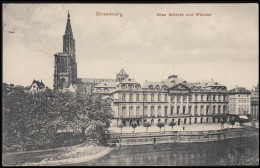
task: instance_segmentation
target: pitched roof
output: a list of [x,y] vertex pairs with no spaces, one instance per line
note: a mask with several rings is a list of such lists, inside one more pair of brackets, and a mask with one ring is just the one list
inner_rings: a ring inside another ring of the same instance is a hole
[[140,83],[136,81],[135,80],[128,77],[126,78],[122,81],[119,83],[126,84],[139,84],[140,86]]
[[65,36],[66,35],[72,35],[73,36],[72,30],[70,22],[70,15],[68,10],[67,26],[66,24]]
[[249,92],[249,91],[245,89],[247,88],[242,87],[236,87],[232,89],[231,88],[230,92]]
[[128,76],[128,75],[123,69],[123,67],[117,75],[118,77],[118,75],[123,76]]
[[160,88],[164,85],[168,86],[164,83],[162,82],[149,81],[146,81],[143,86],[143,88],[149,88],[149,86],[150,86],[154,87],[159,86]]
[[41,82],[37,80],[34,80],[31,85],[30,87],[30,89],[35,82],[36,84],[37,85],[39,89],[45,88],[45,86],[43,82],[41,80]]
[[205,87],[209,87],[220,86],[225,86],[215,81],[213,81],[213,78],[212,80],[205,83]]
[[105,79],[91,78],[77,78],[76,83],[79,84],[83,83],[90,84],[97,84],[103,82],[114,82],[117,80],[115,79]]
[[94,86],[96,88],[116,88],[116,86],[118,82],[113,82],[107,81],[109,82],[102,82]]

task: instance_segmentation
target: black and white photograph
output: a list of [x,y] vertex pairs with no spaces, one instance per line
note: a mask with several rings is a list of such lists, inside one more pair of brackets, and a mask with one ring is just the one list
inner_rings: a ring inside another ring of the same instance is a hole
[[136,3],[10,3],[2,3],[2,146],[2,166],[9,166],[255,166],[259,165],[259,5],[255,3],[152,3],[148,4]]

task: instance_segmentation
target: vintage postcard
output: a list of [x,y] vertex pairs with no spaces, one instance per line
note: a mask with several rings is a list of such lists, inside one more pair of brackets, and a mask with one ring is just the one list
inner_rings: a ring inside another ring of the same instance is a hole
[[2,3],[3,17],[3,72],[2,95],[3,132],[2,165],[7,166],[222,166],[259,165],[259,30],[259,5],[254,3],[206,4],[193,3],[173,4],[133,4],[55,3],[39,3],[35,4],[25,3]]

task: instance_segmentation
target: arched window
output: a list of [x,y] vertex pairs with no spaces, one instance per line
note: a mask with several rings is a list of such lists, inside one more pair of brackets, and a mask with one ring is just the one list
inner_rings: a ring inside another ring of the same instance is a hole
[[158,106],[158,117],[161,117],[162,115],[161,110],[161,106]]
[[122,93],[122,101],[123,101],[127,100],[124,98],[126,97],[125,93]]
[[155,117],[155,115],[154,106],[151,106],[151,116],[154,117]]
[[129,110],[130,117],[133,117],[133,107],[130,107]]
[[167,94],[165,94],[164,97],[164,101],[167,101]]
[[218,114],[220,114],[221,108],[221,106],[218,106]]
[[192,106],[189,106],[189,108],[188,113],[191,114],[191,112]]
[[147,106],[145,106],[144,109],[144,116],[147,117],[148,117],[148,113]]
[[197,106],[195,106],[194,109],[194,115],[198,115],[197,110]]
[[154,99],[154,94],[151,94],[151,100],[153,103]]
[[146,101],[147,101],[147,94],[144,94],[143,100]]
[[216,108],[215,104],[213,107],[213,114],[215,114]]
[[132,96],[133,98],[133,94],[131,92],[129,95],[129,101],[132,102],[133,101]]
[[127,118],[126,108],[127,107],[122,107],[122,111],[124,119],[126,116]]
[[177,101],[180,101],[181,96],[179,95],[177,95]]
[[161,99],[161,94],[158,94],[158,100],[160,103]]
[[193,100],[192,99],[192,94],[188,96],[189,101]]
[[174,107],[172,105],[171,108],[171,113],[169,114],[173,115],[174,111]]
[[203,115],[203,105],[201,105],[200,110],[200,114]]
[[206,106],[206,115],[210,114],[209,113],[209,106]]
[[136,107],[136,116],[139,117],[140,117],[140,107],[138,107],[140,106]]
[[139,101],[139,94],[136,94],[136,101]]
[[167,116],[167,106],[165,106],[164,109],[164,115]]

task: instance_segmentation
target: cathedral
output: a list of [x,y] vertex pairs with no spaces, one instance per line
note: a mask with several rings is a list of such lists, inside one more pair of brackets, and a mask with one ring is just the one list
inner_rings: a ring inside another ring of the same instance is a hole
[[54,54],[55,58],[54,75],[54,84],[53,86],[54,90],[63,90],[63,91],[67,90],[75,92],[76,91],[82,94],[90,94],[92,91],[92,87],[95,85],[105,81],[116,81],[116,79],[108,79],[86,78],[78,78],[77,75],[77,65],[76,61],[75,44],[75,39],[74,39],[71,25],[70,20],[70,15],[68,11],[67,22],[65,32],[63,36],[63,52],[61,53]]
[[110,100],[114,118],[112,120],[111,126],[117,126],[122,122],[124,126],[130,126],[133,121],[137,121],[138,125],[142,125],[145,121],[150,122],[152,126],[159,122],[163,122],[167,124],[171,121],[175,121],[179,125],[216,122],[220,123],[224,118],[228,112],[228,92],[226,86],[212,80],[203,83],[197,82],[195,83],[189,82],[175,75],[171,75],[166,79],[162,81],[156,82],[147,81],[142,85],[129,76],[122,68],[115,79],[77,78],[77,67],[75,49],[75,43],[71,26],[69,12],[68,14],[67,23],[65,33],[63,37],[63,53],[59,53],[55,54],[54,87],[55,90],[67,90],[81,94],[100,93],[104,99],[108,99]]

